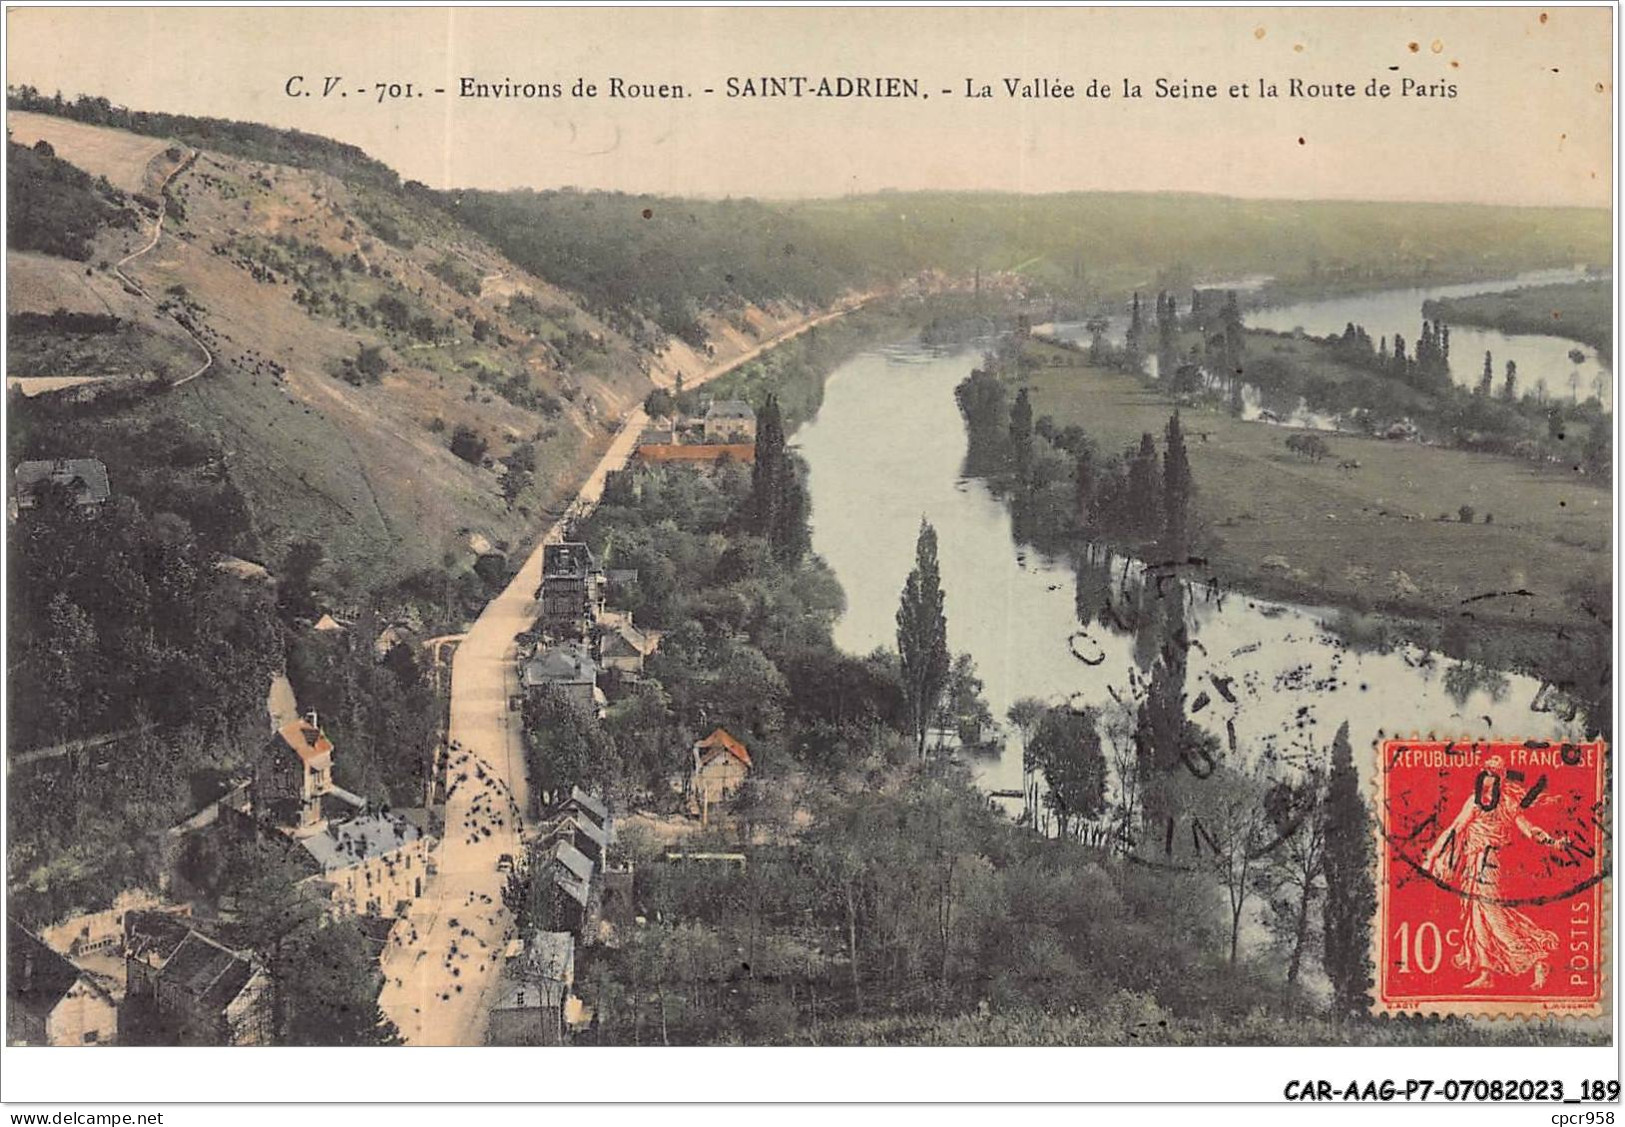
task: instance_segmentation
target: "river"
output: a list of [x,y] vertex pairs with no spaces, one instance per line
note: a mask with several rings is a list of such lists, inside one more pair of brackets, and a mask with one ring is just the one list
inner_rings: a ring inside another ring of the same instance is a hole
[[[1078,577],[1071,561],[1046,558],[1015,541],[1007,506],[980,481],[962,474],[967,441],[952,390],[979,360],[981,348],[934,349],[915,342],[861,353],[830,375],[820,413],[796,433],[795,442],[808,464],[814,549],[830,564],[846,593],[848,607],[835,626],[835,642],[854,655],[895,646],[895,615],[922,516],[937,528],[950,648],[973,656],[993,714],[1002,720],[1011,702],[1024,697],[1100,707],[1109,725],[1139,693],[1143,671],[1132,636],[1078,621]],[[1188,699],[1208,698],[1193,718],[1229,745],[1233,728],[1235,756],[1248,761],[1267,754],[1287,762],[1329,745],[1339,725],[1348,720],[1355,748],[1368,747],[1384,735],[1578,737],[1579,723],[1535,708],[1540,684],[1521,675],[1487,674],[1409,646],[1390,652],[1356,652],[1324,627],[1334,612],[1203,591],[1189,593]],[[987,790],[1021,790],[1020,743],[1006,731],[1001,754],[971,763],[979,783]]]

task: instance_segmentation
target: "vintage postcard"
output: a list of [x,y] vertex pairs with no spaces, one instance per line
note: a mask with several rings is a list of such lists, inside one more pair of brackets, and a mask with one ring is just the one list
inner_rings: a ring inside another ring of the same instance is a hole
[[[1387,1047],[1402,1101],[1616,1099],[1613,844],[1616,26],[1612,6],[936,8],[217,8],[13,6],[6,11],[6,1042],[43,1069],[88,1067],[35,1047],[124,1047],[363,1046],[464,1049],[719,1046],[844,1047],[1067,1047],[1128,1054],[1010,1098],[1166,1099],[1143,1047]],[[1347,1100],[1347,1078],[1265,1054],[1244,1069],[1212,1062],[1204,1098]],[[776,1064],[707,1098],[846,1098]],[[1462,1069],[1490,1046],[1562,1048],[1565,1065]],[[864,1091],[965,1099],[955,1079],[915,1089],[886,1066]],[[334,1076],[300,1098],[384,1098]],[[519,1071],[473,1098],[526,1099]]]

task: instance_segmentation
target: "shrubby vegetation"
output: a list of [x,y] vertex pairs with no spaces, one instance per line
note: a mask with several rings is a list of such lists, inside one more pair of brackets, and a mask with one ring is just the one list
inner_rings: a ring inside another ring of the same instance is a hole
[[91,240],[103,226],[129,227],[135,225],[135,213],[126,207],[120,194],[103,180],[98,181],[68,162],[58,159],[44,141],[31,148],[8,140],[6,241],[9,250],[38,252],[86,262],[92,255]]

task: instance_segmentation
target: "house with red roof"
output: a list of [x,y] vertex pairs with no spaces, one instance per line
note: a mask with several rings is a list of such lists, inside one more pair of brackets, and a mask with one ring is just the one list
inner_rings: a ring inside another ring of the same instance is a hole
[[731,796],[742,787],[752,766],[752,761],[748,750],[744,744],[725,730],[719,727],[704,739],[694,743],[692,750],[692,768],[689,787],[691,802],[704,818],[711,807]]

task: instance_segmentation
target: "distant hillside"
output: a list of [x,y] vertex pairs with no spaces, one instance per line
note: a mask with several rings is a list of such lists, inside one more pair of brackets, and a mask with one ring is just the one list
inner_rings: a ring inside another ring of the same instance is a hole
[[510,259],[583,295],[594,310],[621,326],[640,315],[692,344],[704,343],[706,312],[783,300],[825,305],[851,287],[908,272],[897,262],[858,253],[846,238],[820,237],[800,220],[770,205],[751,200],[707,201],[568,190],[537,192],[446,191],[438,196],[448,212],[499,246]]
[[1610,218],[1605,211],[1415,204],[1267,201],[1178,194],[1085,193],[1030,196],[994,193],[898,193],[809,201],[707,201],[603,192],[522,190],[510,192],[451,191],[436,194],[447,211],[497,245],[511,259],[580,293],[607,320],[642,315],[683,339],[694,339],[705,311],[764,299],[823,303],[846,286],[882,284],[931,270],[957,274],[1015,272],[1058,296],[1114,297],[1134,288],[1174,288],[1259,273],[1297,285],[1349,286],[1506,275],[1535,268],[1610,261]]
[[1527,269],[1611,261],[1611,219],[1607,210],[1510,208],[1468,205],[1256,200],[1174,193],[1076,193],[1030,196],[995,193],[884,193],[862,197],[777,203],[773,207],[802,230],[810,246],[840,249],[864,265],[895,262],[905,269],[1014,270],[1057,290],[1119,291],[1161,280],[1170,287],[1264,273],[1293,281],[1341,284],[1452,276],[1503,276]]

